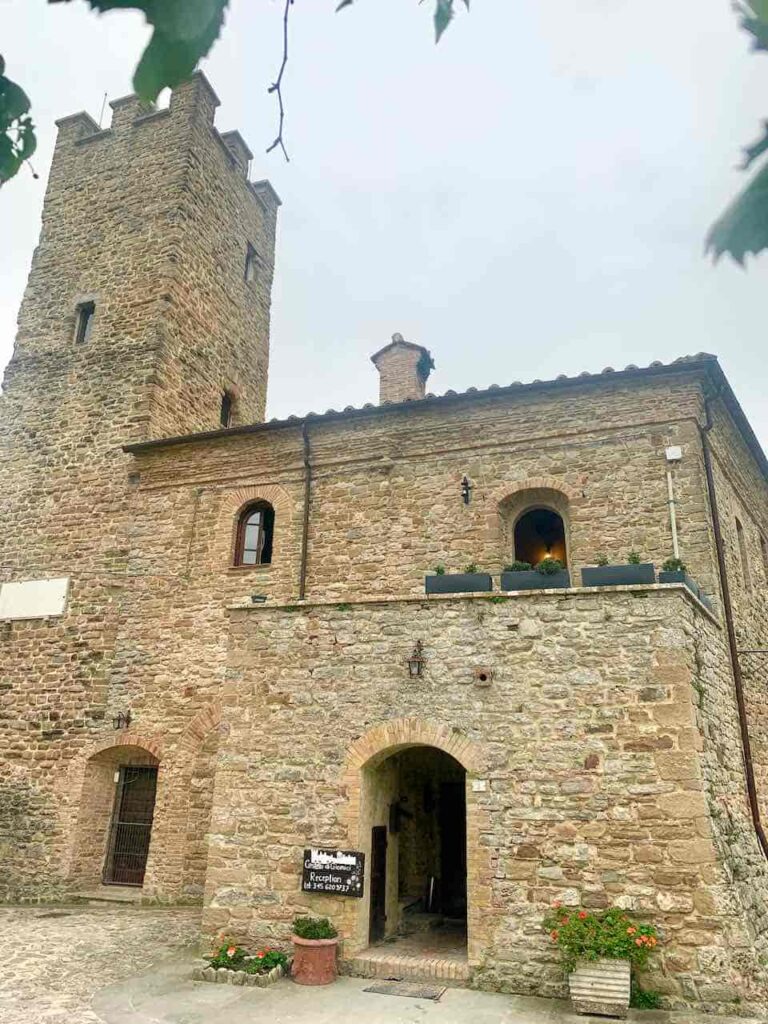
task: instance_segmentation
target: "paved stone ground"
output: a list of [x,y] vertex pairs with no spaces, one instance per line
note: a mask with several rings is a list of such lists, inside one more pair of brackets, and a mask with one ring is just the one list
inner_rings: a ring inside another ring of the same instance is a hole
[[[198,936],[199,909],[143,908],[121,905],[0,909],[0,944],[3,966],[0,975],[0,1024],[590,1024],[605,1024],[605,1018],[576,1017],[563,1002],[448,989],[438,1002],[367,993],[368,980],[345,978],[326,988],[303,988],[286,979],[267,989],[244,989],[191,981],[192,947]],[[630,1019],[648,1024],[726,1024],[726,1019],[693,1014],[633,1013]],[[734,1024],[759,1024],[745,1019],[729,1019]]]
[[200,908],[142,908],[106,904],[101,906],[0,907],[0,946],[3,966],[0,972],[0,1024],[101,1024],[102,1019],[92,1008],[92,998],[97,991],[113,983],[139,974],[159,960],[190,945],[198,938]]

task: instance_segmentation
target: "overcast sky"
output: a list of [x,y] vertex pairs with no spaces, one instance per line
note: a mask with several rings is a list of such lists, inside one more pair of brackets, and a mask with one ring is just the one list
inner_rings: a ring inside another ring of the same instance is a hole
[[[292,15],[291,56],[286,79],[286,141],[292,160],[263,152],[275,133],[274,99],[265,92],[280,60],[282,0],[232,0],[227,26],[204,69],[222,100],[216,126],[239,129],[254,151],[253,178],[269,177],[282,198],[273,304],[269,416],[376,401],[378,379],[368,357],[396,331],[432,349],[437,367],[428,385],[435,392],[662,361],[702,350],[717,353],[764,446],[768,447],[766,387],[766,257],[751,263],[747,273],[725,260],[715,267],[702,256],[705,230],[745,180],[735,169],[741,146],[754,140],[768,111],[768,57],[753,56],[725,0],[474,0],[469,16],[462,9],[438,48],[432,40],[432,0],[363,0],[335,15],[336,0],[296,0]],[[116,12],[97,18],[82,1],[48,6],[43,0],[0,0],[0,37],[9,75],[29,91],[39,129],[38,183],[25,170],[0,193],[0,364],[10,357],[18,307],[34,247],[57,117],[85,108],[98,119],[103,96],[124,96],[147,32],[138,13]]]

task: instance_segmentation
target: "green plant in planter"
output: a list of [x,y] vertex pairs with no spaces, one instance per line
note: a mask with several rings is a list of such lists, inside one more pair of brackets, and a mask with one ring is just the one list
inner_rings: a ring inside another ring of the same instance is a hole
[[564,907],[556,900],[550,913],[544,918],[543,925],[550,933],[551,940],[559,947],[567,972],[572,972],[579,961],[594,961],[603,958],[629,960],[633,969],[642,969],[659,940],[654,926],[634,922],[623,909],[613,907],[601,912],[591,912]]
[[637,565],[641,564],[641,557],[639,553],[635,551],[631,551],[627,556],[627,560],[628,564]]
[[466,574],[474,574],[478,573],[478,567],[476,563],[471,563],[465,567],[463,571]]
[[596,555],[595,564],[600,567],[606,566],[610,564],[607,556],[603,554]]
[[440,563],[435,566],[433,570],[434,574],[440,576],[446,574],[446,568],[444,564]]
[[244,969],[247,954],[246,950],[241,947],[232,941],[226,940],[207,957],[209,965],[214,968],[224,968],[235,971]]
[[332,939],[338,937],[338,931],[331,923],[328,918],[318,918],[297,916],[294,920],[293,925],[293,933],[300,938],[311,940]]
[[687,572],[687,565],[678,557],[670,557],[663,562],[662,570],[666,572]]
[[288,957],[284,953],[270,948],[266,948],[257,952],[256,954],[246,960],[243,969],[247,974],[258,974],[267,973],[276,967],[286,968],[288,963]]
[[563,571],[564,567],[563,563],[558,559],[547,557],[537,564],[536,571],[541,574],[546,576],[551,575],[555,575]]
[[522,572],[531,571],[533,567],[531,563],[523,561],[515,561],[508,565],[504,566],[503,572]]

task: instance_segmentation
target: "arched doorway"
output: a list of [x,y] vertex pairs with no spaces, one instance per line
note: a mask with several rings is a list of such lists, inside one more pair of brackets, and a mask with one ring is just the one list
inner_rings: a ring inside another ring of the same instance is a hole
[[567,558],[565,528],[563,520],[559,513],[547,507],[535,507],[527,510],[517,520],[514,527],[514,556],[516,561],[527,562],[534,566],[546,558],[556,559],[567,566]]
[[467,929],[467,865],[466,770],[454,757],[439,748],[424,744],[409,746],[364,769],[363,792],[363,826],[370,838],[369,897],[367,939],[370,944],[397,937],[401,950],[406,942],[410,954],[427,947],[434,956],[442,949],[465,952]]
[[85,764],[81,799],[77,825],[77,838],[70,876],[85,888],[106,884],[139,886],[143,883],[150,846],[159,761],[153,753],[141,746],[126,745],[109,747],[94,754]]

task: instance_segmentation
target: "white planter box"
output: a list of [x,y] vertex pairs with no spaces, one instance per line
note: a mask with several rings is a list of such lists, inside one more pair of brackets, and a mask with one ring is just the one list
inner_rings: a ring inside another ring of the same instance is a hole
[[581,1014],[594,1014],[624,1018],[627,1014],[630,998],[630,964],[628,960],[602,959],[591,962],[582,961],[578,964],[576,970],[569,975],[570,995],[574,1011]]

